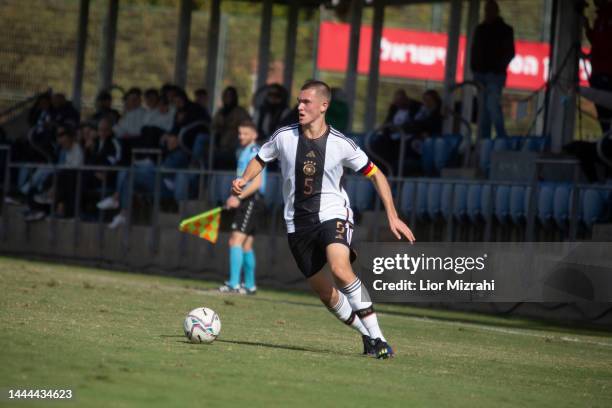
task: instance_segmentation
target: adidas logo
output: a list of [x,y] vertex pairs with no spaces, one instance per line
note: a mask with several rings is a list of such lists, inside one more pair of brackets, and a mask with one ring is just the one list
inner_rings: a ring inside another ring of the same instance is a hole
[[311,158],[315,158],[316,156],[315,152],[312,149],[310,152],[306,154],[306,157]]

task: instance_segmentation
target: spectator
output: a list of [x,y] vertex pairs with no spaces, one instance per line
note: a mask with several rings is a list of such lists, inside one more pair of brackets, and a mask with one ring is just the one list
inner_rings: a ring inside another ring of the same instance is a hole
[[195,102],[203,109],[204,115],[202,119],[210,123],[211,117],[209,108],[208,103],[208,90],[201,88],[194,91]]
[[213,119],[213,128],[215,144],[215,168],[228,170],[236,167],[235,152],[238,146],[238,125],[243,121],[250,118],[248,113],[244,108],[240,107],[236,88],[232,87],[228,87],[223,91],[222,98],[223,105],[216,113]]
[[349,119],[350,115],[349,108],[344,94],[341,88],[332,88],[331,91],[332,95],[330,104],[326,114],[327,123],[341,132],[346,132],[349,126]]
[[70,101],[67,101],[65,95],[61,93],[57,93],[52,96],[51,102],[52,108],[51,110],[52,122],[58,126],[62,125],[64,126],[68,126],[74,129],[77,127],[80,121],[80,114],[74,107]]
[[422,106],[419,102],[410,98],[409,98],[404,89],[399,89],[395,92],[393,100],[390,105],[383,125],[386,125],[392,129],[385,129],[386,135],[387,133],[392,140],[400,140],[400,133],[396,132],[393,132],[392,127],[402,127],[412,121]]
[[161,97],[166,97],[167,101],[168,100],[171,107],[175,107],[175,100],[177,93],[181,90],[178,86],[171,84],[167,83],[162,86],[161,91]]
[[170,106],[168,99],[164,96],[162,96],[156,105],[156,108],[149,112],[145,123],[145,127],[154,127],[161,130],[165,133],[171,131],[174,125],[174,121],[176,113],[176,109]]
[[120,119],[120,115],[118,111],[112,108],[112,96],[110,92],[106,91],[100,91],[96,98],[96,112],[88,119],[96,124],[104,117],[109,117],[113,125],[117,123]]
[[267,86],[267,91],[263,102],[257,111],[255,117],[255,122],[257,126],[257,132],[262,138],[266,139],[272,135],[279,127],[282,118],[289,112],[288,103],[288,92],[279,84],[272,84]]
[[491,123],[495,127],[497,137],[507,137],[501,105],[502,91],[506,81],[506,71],[508,66],[515,54],[513,28],[507,24],[499,15],[499,7],[496,1],[488,0],[485,5],[485,20],[475,28],[471,51],[471,68],[474,74],[474,79],[484,87],[482,100],[483,106],[479,107],[479,133],[481,138],[491,139]]
[[[127,210],[132,201],[129,189],[128,179],[128,172],[119,172],[117,192],[98,203],[98,208],[103,210],[116,209],[121,209],[109,225],[109,228],[114,229],[119,227],[127,222]],[[163,136],[164,157],[161,167],[165,169],[174,169],[187,168],[189,163],[188,155],[180,148],[177,136],[170,133]],[[161,198],[173,198],[178,201],[188,199],[188,179],[184,174],[163,173],[161,180]],[[149,193],[153,192],[155,188],[155,165],[151,160],[135,162],[133,177],[133,183],[134,191]]]
[[144,96],[145,105],[145,109],[149,111],[153,111],[156,110],[158,104],[160,99],[160,94],[158,90],[154,88],[150,88],[145,91]]
[[[603,91],[612,92],[612,3],[608,0],[595,0],[596,12],[596,16],[593,27],[589,26],[588,19],[585,23],[585,33],[591,44],[591,55],[590,53],[592,72],[589,80],[591,87]],[[610,129],[612,118],[612,109],[596,104],[597,113],[601,128],[604,134]]]
[[[121,145],[114,136],[112,128],[112,122],[110,118],[106,117],[101,119],[98,124],[97,129],[88,127],[84,134],[83,142],[84,156],[85,164],[91,166],[103,166],[108,167],[117,165],[121,160],[122,150]],[[85,212],[90,213],[95,212],[95,204],[99,196],[98,190],[105,184],[108,191],[115,185],[116,176],[116,172],[90,171],[86,171],[83,177],[84,205]]]
[[[50,187],[54,170],[46,168],[38,168],[32,177],[32,183],[27,193],[28,201],[28,209],[24,216],[24,220],[28,222],[42,220],[47,216],[48,205],[55,205],[57,216],[71,216],[74,211],[74,197],[76,174],[73,170],[61,169],[56,176],[55,191]],[[82,165],[84,157],[81,146],[77,143],[74,129],[69,126],[58,126],[57,131],[57,140],[60,147],[57,164],[62,166],[77,167]]]
[[133,88],[128,91],[124,97],[124,115],[114,127],[114,132],[119,139],[131,139],[138,138],[146,119],[146,111],[142,106],[141,90],[137,88]]

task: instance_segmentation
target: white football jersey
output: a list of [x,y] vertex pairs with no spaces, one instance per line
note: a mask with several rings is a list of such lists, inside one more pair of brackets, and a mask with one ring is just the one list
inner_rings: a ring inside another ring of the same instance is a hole
[[294,124],[277,130],[261,148],[256,158],[264,164],[279,159],[282,175],[282,192],[284,200],[284,216],[289,233],[332,219],[339,218],[353,223],[353,213],[350,207],[349,198],[341,183],[345,167],[362,172],[368,170],[372,165],[366,154],[350,139],[328,125],[327,131],[318,139],[309,139],[303,135],[299,124]]

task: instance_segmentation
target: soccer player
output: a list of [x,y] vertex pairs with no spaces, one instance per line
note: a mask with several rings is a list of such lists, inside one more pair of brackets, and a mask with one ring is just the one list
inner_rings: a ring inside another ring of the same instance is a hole
[[[351,240],[353,229],[353,216],[348,197],[340,182],[344,166],[361,173],[372,180],[383,202],[391,230],[398,240],[404,237],[412,243],[414,239],[412,232],[399,218],[393,203],[390,187],[386,178],[355,143],[333,128],[326,124],[325,115],[330,103],[330,88],[322,81],[308,81],[302,86],[298,99],[299,123],[278,129],[262,147],[256,157],[251,160],[242,176],[234,180],[232,186],[233,193],[241,198],[249,192],[248,183],[258,176],[268,162],[279,159],[283,178],[284,216],[287,225],[289,246],[299,268],[321,300],[335,316],[361,333],[364,346],[364,353],[381,358],[392,357],[394,352],[387,342],[379,326],[377,317],[366,290],[352,270],[351,261],[355,259],[355,253],[351,249]],[[320,271],[329,262],[333,279],[340,290],[336,289],[326,273]]]
[[[230,269],[229,280],[218,289],[222,292],[232,292],[251,295],[256,293],[255,276],[256,257],[253,248],[255,230],[263,208],[263,202],[262,195],[265,190],[265,172],[250,178],[250,182],[243,190],[240,196],[231,194],[226,201],[226,207],[236,209],[232,226],[232,233],[229,240],[230,252]],[[239,140],[240,146],[237,150],[237,176],[240,177],[244,172],[249,162],[256,156],[260,149],[256,142],[258,136],[255,124],[248,119],[239,124]],[[240,287],[240,274],[244,269],[244,287]]]

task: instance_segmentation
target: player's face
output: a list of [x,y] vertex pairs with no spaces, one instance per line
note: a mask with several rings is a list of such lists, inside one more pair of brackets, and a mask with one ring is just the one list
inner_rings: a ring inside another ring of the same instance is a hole
[[324,115],[328,107],[329,102],[318,94],[316,90],[311,88],[311,89],[302,90],[298,98],[298,107],[299,121],[300,125],[309,125],[317,119]]
[[239,129],[239,142],[242,147],[247,146],[256,140],[257,134],[253,128],[249,127],[240,126]]

